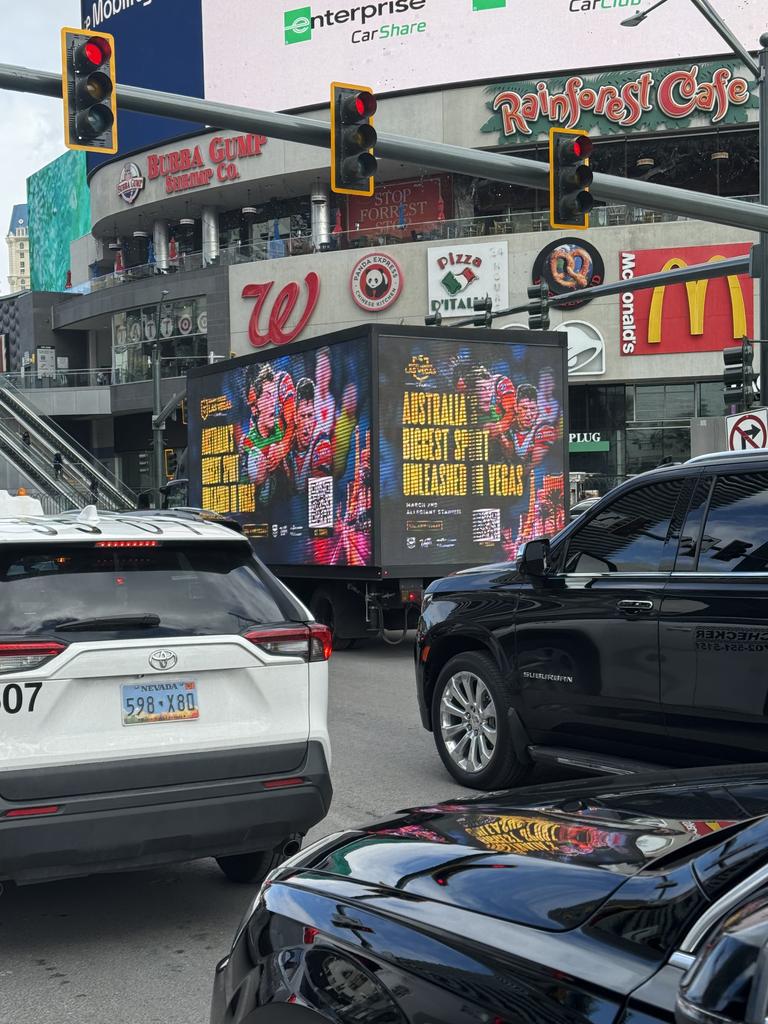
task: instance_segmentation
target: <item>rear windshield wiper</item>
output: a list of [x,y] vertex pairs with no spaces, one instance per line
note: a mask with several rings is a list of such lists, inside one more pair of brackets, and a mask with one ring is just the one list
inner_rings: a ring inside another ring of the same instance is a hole
[[105,616],[77,619],[71,618],[48,624],[48,627],[60,631],[118,630],[125,628],[151,628],[158,627],[161,621],[160,616],[154,613],[140,613],[123,615]]

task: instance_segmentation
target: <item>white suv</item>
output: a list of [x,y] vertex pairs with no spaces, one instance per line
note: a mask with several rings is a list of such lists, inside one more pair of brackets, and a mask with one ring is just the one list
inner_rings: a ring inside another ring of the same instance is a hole
[[327,720],[328,666],[332,636],[254,556],[247,539],[226,526],[179,515],[103,514],[90,507],[78,515],[0,519],[0,878],[22,883],[211,856],[233,881],[259,881],[281,858],[298,850],[303,834],[327,814],[331,798]]

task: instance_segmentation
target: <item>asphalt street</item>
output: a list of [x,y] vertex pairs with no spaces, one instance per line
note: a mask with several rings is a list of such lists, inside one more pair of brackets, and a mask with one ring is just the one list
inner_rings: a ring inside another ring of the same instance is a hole
[[[0,897],[0,1020],[22,1024],[202,1024],[207,1021],[214,964],[226,953],[235,929],[255,887],[228,883],[212,859],[147,871],[104,875],[19,888],[8,887]],[[445,773],[430,736],[421,728],[416,707],[410,644],[394,648],[371,642],[332,658],[330,711],[335,797],[329,816],[309,837],[353,826],[414,804],[431,803],[465,792]]]

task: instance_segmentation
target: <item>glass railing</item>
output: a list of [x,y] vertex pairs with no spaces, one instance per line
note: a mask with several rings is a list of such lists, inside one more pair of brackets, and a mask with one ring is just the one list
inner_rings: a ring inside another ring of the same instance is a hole
[[[57,371],[54,376],[39,377],[34,373],[6,373],[1,376],[17,389],[24,392],[67,388],[106,387],[113,384],[135,383],[152,379],[151,365],[138,367],[127,368]],[[183,377],[191,367],[207,364],[208,360],[204,355],[199,357],[166,357],[161,359],[161,378]]]
[[[189,357],[166,357],[161,359],[161,378],[165,379],[169,378],[184,377],[191,368],[205,365],[209,362],[207,356]],[[111,384],[127,384],[144,382],[152,379],[152,372],[151,365],[139,365],[128,367],[116,367],[111,374]]]
[[[199,252],[179,254],[161,266],[156,262],[105,275],[73,287],[69,293],[87,294],[158,275],[198,271],[208,266],[225,266],[328,251],[396,245],[418,242],[495,236],[551,230],[548,210],[481,217],[470,217],[362,227],[344,231],[332,231],[324,243],[317,245],[311,235],[299,234],[220,249],[218,255],[212,259]],[[598,206],[591,213],[591,228],[664,223],[690,219],[681,216],[630,206]],[[758,195],[731,197],[746,202],[759,202]]]
[[7,373],[2,375],[19,389],[23,391],[56,389],[61,388],[108,386],[111,381],[111,369],[86,369],[84,370],[68,370],[56,371],[55,375],[40,377],[34,372],[24,373]]

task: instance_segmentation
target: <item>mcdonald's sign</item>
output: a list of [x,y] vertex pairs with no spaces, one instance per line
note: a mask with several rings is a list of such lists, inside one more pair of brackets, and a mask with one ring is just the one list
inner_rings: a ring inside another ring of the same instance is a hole
[[[747,274],[621,293],[620,298],[620,353],[625,356],[719,351],[746,336],[752,336],[754,328],[754,295],[752,279]],[[631,280],[638,276],[681,268],[700,263],[714,263],[729,257],[748,254],[751,243],[729,244],[620,252],[620,273],[621,280]]]

